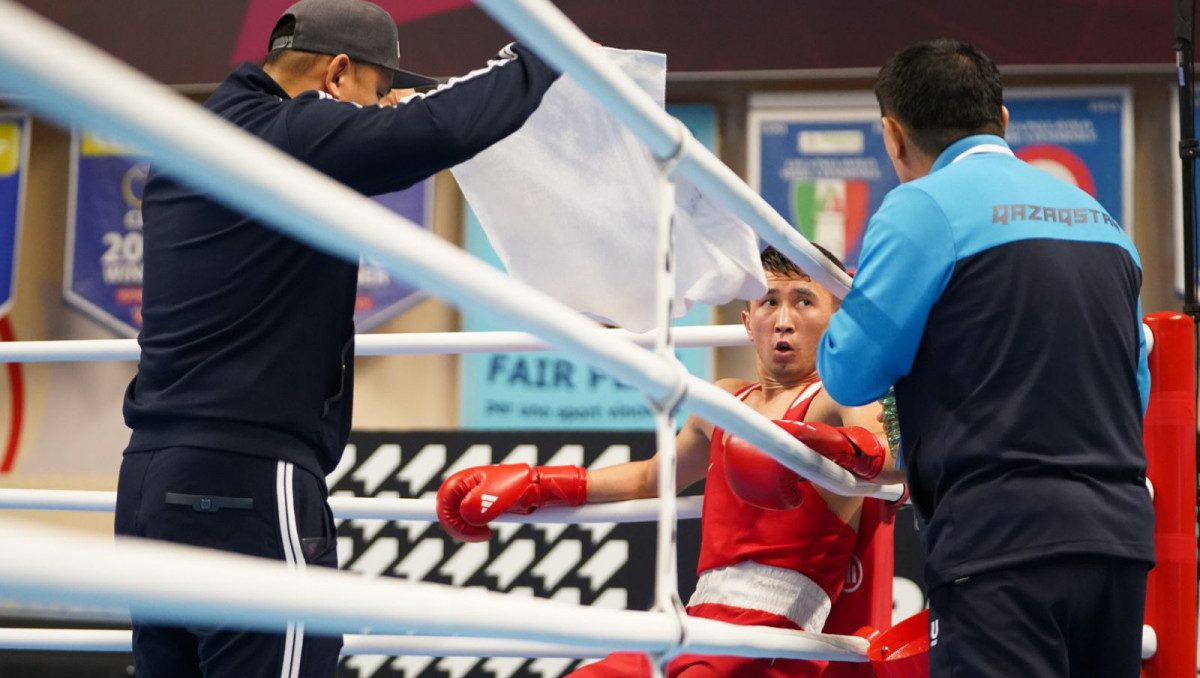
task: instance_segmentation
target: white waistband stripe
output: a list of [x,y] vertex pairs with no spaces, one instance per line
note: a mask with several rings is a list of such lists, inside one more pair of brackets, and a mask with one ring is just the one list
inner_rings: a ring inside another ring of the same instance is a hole
[[811,579],[796,571],[746,561],[732,566],[705,571],[701,575],[688,605],[709,604],[720,604],[746,609],[759,610],[788,618],[805,631],[820,632],[831,610],[832,602],[827,593]]

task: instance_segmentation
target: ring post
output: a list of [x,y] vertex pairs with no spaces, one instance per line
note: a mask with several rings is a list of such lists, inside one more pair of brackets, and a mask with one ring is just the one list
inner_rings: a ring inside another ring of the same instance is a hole
[[1154,485],[1156,565],[1148,577],[1145,623],[1153,629],[1158,638],[1158,649],[1143,665],[1143,677],[1148,678],[1170,678],[1195,675],[1197,650],[1196,456],[1194,343],[1192,318],[1182,313],[1161,312],[1148,315],[1145,320],[1155,335],[1154,349],[1150,352],[1151,393],[1144,426],[1144,443],[1148,464],[1147,475]]

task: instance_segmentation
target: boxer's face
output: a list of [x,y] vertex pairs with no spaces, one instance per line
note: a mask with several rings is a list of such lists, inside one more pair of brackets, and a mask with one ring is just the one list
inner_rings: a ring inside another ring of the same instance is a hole
[[750,302],[747,310],[742,313],[743,324],[754,346],[759,371],[783,381],[805,378],[815,372],[817,345],[836,307],[837,301],[829,292],[806,276],[798,274],[784,274],[766,271],[767,294]]

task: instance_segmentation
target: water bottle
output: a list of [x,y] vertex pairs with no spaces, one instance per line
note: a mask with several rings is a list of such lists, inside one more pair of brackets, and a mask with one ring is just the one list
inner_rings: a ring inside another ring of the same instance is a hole
[[900,440],[900,430],[894,388],[889,388],[885,395],[879,401],[883,408],[883,423],[889,450],[894,459],[898,457]]

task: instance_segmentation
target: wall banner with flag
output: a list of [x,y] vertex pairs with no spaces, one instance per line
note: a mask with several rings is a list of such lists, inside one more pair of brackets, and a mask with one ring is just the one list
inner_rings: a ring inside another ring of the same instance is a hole
[[7,314],[14,300],[19,238],[22,219],[23,200],[31,125],[29,116],[21,113],[1,113],[0,118],[0,316]]
[[[812,94],[763,93],[752,95],[748,127],[748,175],[750,185],[807,238],[831,250],[851,268],[856,266],[866,223],[898,181],[884,147],[878,104],[870,92]],[[1005,102],[1011,114],[1007,138],[1017,156],[1091,193],[1126,229],[1131,230],[1132,127],[1131,92],[1127,87],[1081,88],[1016,88],[1005,91]]]
[[899,184],[884,147],[878,107],[870,92],[818,94],[762,93],[752,95],[748,126],[748,183],[806,238],[827,248],[850,268],[855,268],[867,219],[878,209],[886,193]]
[[141,326],[143,232],[142,227],[141,200],[150,162],[145,154],[94,134],[76,130],[72,136],[64,292],[67,302],[120,335],[135,337]]
[[[414,286],[392,277],[385,268],[365,258],[360,264],[357,294],[355,308],[355,324],[359,332],[366,332],[374,329],[407,310],[426,296]],[[432,229],[433,215],[434,178],[430,178],[404,190],[373,197],[372,199],[419,226],[428,229]]]
[[[464,354],[461,358],[461,427],[472,429],[519,430],[653,430],[653,417],[640,391],[614,381],[611,377],[583,362],[570,360],[554,352]],[[713,107],[706,105],[668,106],[668,112],[682,120],[699,140],[711,149],[715,146],[716,113]],[[464,247],[472,254],[499,268],[504,268],[473,213],[468,209]],[[705,348],[678,349],[677,355],[692,375],[708,380],[712,379],[712,350]],[[514,329],[469,312],[463,318],[463,331],[493,331]],[[708,325],[711,321],[712,307],[695,304],[687,315],[675,320],[674,325]]]

